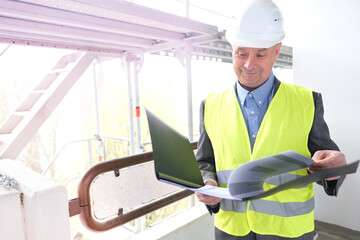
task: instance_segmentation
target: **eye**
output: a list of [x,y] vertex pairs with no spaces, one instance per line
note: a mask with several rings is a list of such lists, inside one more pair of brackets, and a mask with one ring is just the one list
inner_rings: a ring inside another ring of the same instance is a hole
[[247,53],[243,52],[238,52],[237,55],[241,57],[246,57],[247,55]]
[[259,58],[263,58],[267,55],[265,53],[261,53],[260,55],[260,53],[256,55],[258,59]]

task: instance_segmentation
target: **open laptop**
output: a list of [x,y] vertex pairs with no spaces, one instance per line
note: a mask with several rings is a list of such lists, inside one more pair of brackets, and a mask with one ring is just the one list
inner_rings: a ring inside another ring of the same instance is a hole
[[152,143],[155,168],[155,173],[158,180],[171,183],[189,188],[199,188],[204,186],[203,180],[193,150],[189,141],[186,137],[179,133],[156,116],[146,108],[146,112],[149,126]]

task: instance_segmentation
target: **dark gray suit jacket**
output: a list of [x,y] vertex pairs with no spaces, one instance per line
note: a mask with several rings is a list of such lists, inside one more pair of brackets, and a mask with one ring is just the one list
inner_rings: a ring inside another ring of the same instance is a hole
[[[308,144],[308,148],[312,156],[317,150],[339,150],[338,146],[331,140],[328,127],[323,117],[324,113],[322,98],[320,93],[314,92],[313,93],[315,108],[314,121],[309,135]],[[200,135],[196,157],[198,163],[205,182],[210,179],[218,180],[216,178],[216,169],[213,148],[210,140],[207,134],[204,124],[204,118],[205,100],[201,103],[200,112]],[[339,179],[332,181],[323,181],[318,184],[324,185],[324,189],[327,194],[332,196],[336,196],[339,188],[344,180],[344,176]],[[274,89],[274,95],[275,95],[281,83],[275,76]],[[215,213],[218,211],[219,206],[212,206],[209,210]]]

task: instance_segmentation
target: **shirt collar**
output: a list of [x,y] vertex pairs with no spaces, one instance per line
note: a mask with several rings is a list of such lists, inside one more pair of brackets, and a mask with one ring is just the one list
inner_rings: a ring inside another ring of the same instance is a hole
[[[258,107],[261,107],[272,90],[274,85],[274,75],[272,71],[269,77],[265,83],[251,92],[255,100]],[[238,99],[242,106],[243,106],[245,100],[247,95],[248,95],[249,91],[244,88],[240,85],[239,81],[237,81],[236,88]]]

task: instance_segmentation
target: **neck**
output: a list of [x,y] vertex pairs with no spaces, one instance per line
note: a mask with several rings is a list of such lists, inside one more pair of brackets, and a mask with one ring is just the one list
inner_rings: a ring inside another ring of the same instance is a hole
[[258,88],[260,86],[255,87],[251,87],[247,86],[244,85],[239,82],[242,87],[248,91],[251,92]]

